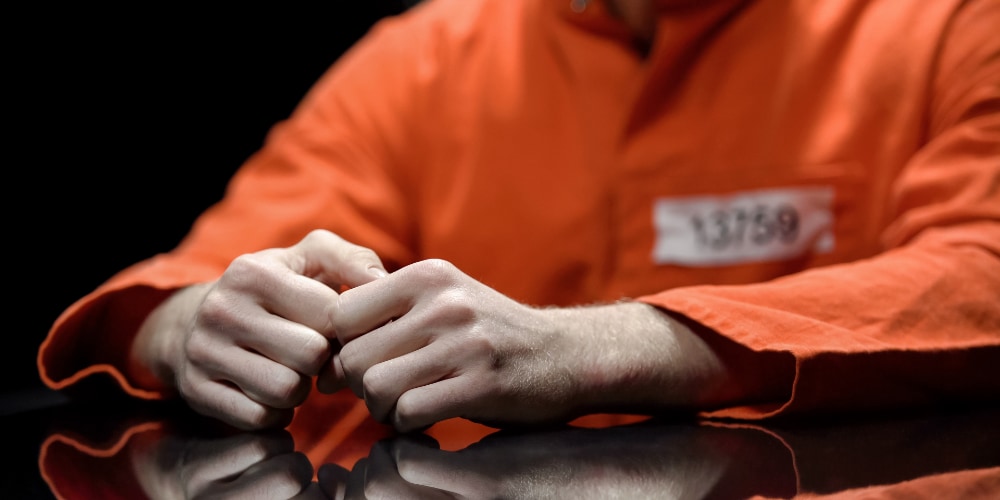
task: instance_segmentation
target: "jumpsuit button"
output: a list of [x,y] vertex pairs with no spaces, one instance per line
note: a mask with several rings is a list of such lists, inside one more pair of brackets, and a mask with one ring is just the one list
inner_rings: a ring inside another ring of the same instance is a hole
[[570,0],[570,7],[572,11],[577,13],[581,13],[588,7],[589,0]]

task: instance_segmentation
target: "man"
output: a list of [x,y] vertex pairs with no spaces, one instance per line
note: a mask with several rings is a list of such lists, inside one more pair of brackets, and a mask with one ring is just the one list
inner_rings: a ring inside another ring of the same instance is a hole
[[707,416],[744,419],[998,400],[1000,380],[991,370],[1000,359],[1000,57],[1000,1],[910,2],[551,0],[494,1],[432,0],[378,26],[318,82],[290,119],[276,126],[264,147],[235,176],[224,199],[204,214],[177,249],[126,269],[63,313],[38,354],[42,377],[51,387],[64,388],[93,373],[111,374],[128,394],[146,398],[183,397],[196,410],[245,429],[313,423],[332,408],[324,395],[349,386],[375,418],[408,432],[456,416],[498,426],[557,422],[596,412],[695,412]]

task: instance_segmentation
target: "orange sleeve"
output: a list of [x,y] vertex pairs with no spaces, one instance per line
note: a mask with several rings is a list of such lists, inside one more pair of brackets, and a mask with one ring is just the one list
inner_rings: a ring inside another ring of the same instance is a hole
[[168,395],[139,388],[125,377],[123,370],[134,333],[149,312],[177,288],[216,279],[236,256],[268,248],[291,246],[317,227],[328,229],[353,242],[374,249],[390,270],[414,260],[411,210],[400,188],[400,173],[390,170],[406,162],[392,155],[412,150],[405,127],[414,91],[409,74],[414,70],[404,63],[411,59],[401,55],[412,41],[412,30],[398,29],[409,22],[405,16],[382,20],[317,82],[289,118],[273,127],[260,151],[248,159],[231,180],[223,199],[200,216],[177,248],[126,268],[68,308],[55,322],[39,350],[37,361],[41,378],[51,388],[64,389],[93,374],[110,375],[125,392],[140,398],[159,399]]
[[708,416],[750,418],[814,411],[870,410],[955,401],[997,401],[1000,397],[1000,378],[996,368],[1000,362],[1000,41],[993,28],[1000,25],[1000,1],[971,3],[957,14],[940,51],[930,91],[928,137],[924,147],[912,157],[895,181],[890,202],[896,216],[882,235],[885,252],[861,261],[810,270],[760,284],[684,287],[646,296],[642,300],[689,317],[754,352],[793,355],[795,368],[788,399],[771,405],[728,407],[709,412]]

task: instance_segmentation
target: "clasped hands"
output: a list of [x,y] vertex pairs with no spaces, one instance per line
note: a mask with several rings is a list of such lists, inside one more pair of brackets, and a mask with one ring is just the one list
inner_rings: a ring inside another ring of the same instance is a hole
[[288,425],[294,408],[305,401],[314,383],[320,392],[331,393],[347,387],[365,401],[373,417],[406,433],[454,416],[499,427],[565,421],[586,412],[614,407],[691,401],[696,395],[683,387],[704,386],[714,366],[709,362],[695,370],[679,370],[707,348],[687,336],[670,335],[679,325],[654,308],[637,302],[567,309],[530,307],[512,300],[440,260],[421,261],[387,274],[375,252],[351,243],[330,232],[316,230],[292,247],[265,250],[236,258],[217,281],[180,290],[151,313],[141,328],[132,347],[133,376],[178,392],[194,410],[246,430]]

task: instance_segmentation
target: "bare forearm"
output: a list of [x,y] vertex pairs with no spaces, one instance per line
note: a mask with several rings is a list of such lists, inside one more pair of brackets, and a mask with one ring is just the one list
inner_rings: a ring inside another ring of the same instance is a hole
[[552,310],[545,312],[563,328],[580,338],[577,356],[582,411],[651,411],[671,409],[702,409],[740,403],[777,401],[790,386],[793,367],[790,361],[772,354],[754,353],[712,332],[692,329],[699,328],[648,304],[629,302],[602,306]]

